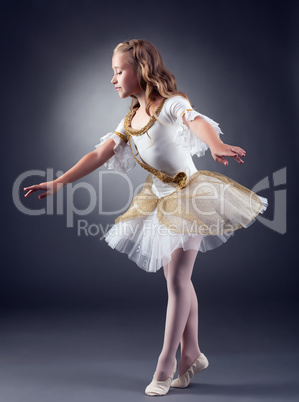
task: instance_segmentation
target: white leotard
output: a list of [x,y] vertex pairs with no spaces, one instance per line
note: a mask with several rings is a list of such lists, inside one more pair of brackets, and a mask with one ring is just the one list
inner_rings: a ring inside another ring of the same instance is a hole
[[[208,117],[195,111],[187,100],[181,96],[174,96],[166,100],[157,119],[148,131],[149,136],[145,133],[139,136],[132,136],[133,142],[137,147],[139,154],[143,160],[151,166],[171,176],[175,176],[178,172],[185,171],[189,176],[196,172],[197,170],[192,159],[192,155],[203,156],[209,147],[202,141],[184,124],[182,119],[184,114],[187,121],[194,120],[198,115],[212,125],[218,135],[223,134],[218,124]],[[130,148],[129,143],[124,141],[119,134],[127,138],[124,126],[124,122],[125,118],[123,118],[114,132],[109,133],[100,139],[102,143],[95,145],[98,147],[109,138],[112,138],[116,144],[114,148],[115,155],[108,160],[105,164],[108,168],[126,173],[136,165],[136,162]],[[160,198],[175,191],[175,187],[164,183],[152,174],[153,182],[152,191]],[[133,150],[137,153],[137,149]]]

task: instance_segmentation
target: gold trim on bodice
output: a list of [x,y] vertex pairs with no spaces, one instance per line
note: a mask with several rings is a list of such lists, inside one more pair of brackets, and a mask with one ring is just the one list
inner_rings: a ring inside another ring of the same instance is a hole
[[[138,107],[133,108],[125,117],[124,126],[125,130],[132,153],[139,165],[152,174],[164,183],[168,184],[175,187],[182,188],[186,186],[188,182],[188,176],[185,171],[179,172],[173,177],[172,177],[153,167],[148,164],[141,158],[142,162],[138,160],[133,150],[131,142],[131,136],[133,135],[138,136],[142,135],[153,125],[156,120],[156,118],[160,113],[166,99],[164,98],[149,121],[146,126],[145,126],[139,130],[133,129],[131,126],[131,122],[134,115]],[[137,147],[135,143],[135,145],[138,154],[139,152]]]
[[135,107],[126,115],[124,123],[124,127],[126,132],[126,134],[134,135],[138,136],[143,134],[148,131],[149,128],[153,125],[156,120],[156,118],[160,113],[165,102],[166,98],[164,98],[156,110],[154,114],[146,125],[140,129],[133,129],[131,126],[131,122],[138,108],[138,106]]

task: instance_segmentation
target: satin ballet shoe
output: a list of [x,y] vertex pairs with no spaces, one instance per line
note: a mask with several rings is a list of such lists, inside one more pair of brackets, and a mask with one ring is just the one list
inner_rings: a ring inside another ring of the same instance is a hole
[[179,376],[171,382],[171,387],[180,388],[187,388],[190,383],[193,376],[208,367],[209,363],[207,358],[206,357],[203,353],[200,353],[200,354],[197,358],[185,373],[181,376]]
[[175,358],[175,363],[172,371],[170,377],[164,381],[160,381],[155,379],[155,372],[153,378],[150,384],[146,387],[145,392],[147,395],[152,396],[166,395],[168,392],[170,388],[170,384],[172,380],[174,375],[178,368],[177,360]]

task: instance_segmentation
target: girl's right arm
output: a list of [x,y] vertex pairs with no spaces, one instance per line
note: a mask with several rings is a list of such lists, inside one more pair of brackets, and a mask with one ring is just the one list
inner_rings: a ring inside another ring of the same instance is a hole
[[62,187],[66,184],[73,182],[87,175],[101,166],[114,155],[114,151],[115,143],[112,139],[108,139],[100,146],[95,150],[89,153],[84,156],[70,169],[61,176],[55,180],[49,182],[45,182],[27,187],[23,188],[26,192],[25,197],[29,196],[32,192],[39,190],[46,190],[44,193],[40,194],[38,198],[41,199],[49,195],[53,195]]

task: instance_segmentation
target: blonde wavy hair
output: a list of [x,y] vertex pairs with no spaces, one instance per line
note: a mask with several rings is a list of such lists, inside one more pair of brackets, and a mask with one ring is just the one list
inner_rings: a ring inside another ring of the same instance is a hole
[[[137,39],[132,39],[118,44],[113,51],[113,55],[119,52],[128,56],[127,62],[134,68],[140,86],[145,93],[146,103],[146,113],[149,115],[150,108],[154,101],[157,95],[167,98],[177,95],[181,95],[190,102],[186,94],[177,90],[177,83],[173,74],[168,71],[164,65],[161,54],[153,44],[147,40]],[[131,95],[132,99],[130,107],[131,111],[135,107],[139,106],[139,103],[135,95]]]

